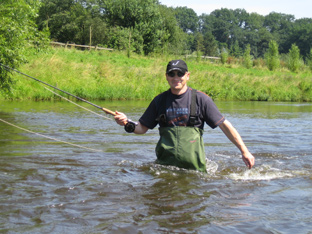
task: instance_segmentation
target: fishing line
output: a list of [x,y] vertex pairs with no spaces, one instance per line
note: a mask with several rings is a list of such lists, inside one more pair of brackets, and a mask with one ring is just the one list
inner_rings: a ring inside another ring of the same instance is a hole
[[102,115],[101,115],[91,110],[76,103],[57,93],[46,87],[43,87],[47,90],[60,97],[73,104],[94,114],[101,117],[105,118],[109,120],[113,120],[107,117]]
[[86,147],[79,145],[64,141],[54,138],[35,132],[29,130],[18,126],[8,122],[0,118],[0,122],[1,120],[2,122],[19,129],[36,135],[52,140],[66,144],[80,148],[85,149],[92,151],[99,152],[103,152],[102,150],[98,150],[87,147]]
[[[0,63],[0,65],[4,67],[5,69],[9,71],[10,70],[14,71],[24,76],[39,82],[52,88],[62,92],[79,100],[87,103],[103,111],[107,114],[114,116],[118,115],[114,112],[106,108],[102,107],[99,106],[84,99],[74,95],[68,92],[51,85],[45,82],[33,77],[26,74],[15,69]],[[125,125],[125,130],[130,133],[134,132],[135,128],[135,127],[137,124],[137,123],[132,121],[129,119],[128,119],[126,124]]]
[[[103,108],[92,103],[86,100],[67,92],[49,84],[38,79],[21,72],[17,70],[7,66],[0,63],[0,65],[4,67],[5,69],[9,71],[10,70],[14,71],[20,74],[32,79],[57,90],[67,94],[79,100],[87,103],[100,109],[106,113],[112,115],[116,115],[115,113],[105,108]],[[94,149],[87,147],[82,146],[68,142],[64,141],[58,139],[43,135],[44,134],[37,133],[21,127],[15,125],[4,120],[0,118],[0,121],[14,127],[27,132],[46,138],[52,140],[66,144],[80,148],[81,148],[97,152],[102,152],[104,151]],[[111,120],[105,116],[99,114],[79,105],[64,97],[60,95],[45,87],[47,90],[64,99],[88,111],[97,115],[108,119]]]
[[33,77],[19,71],[15,69],[8,66],[4,65],[0,63],[0,65],[7,69],[7,70],[11,70],[16,72],[22,75],[39,82],[50,87],[62,92],[73,97],[74,97],[79,100],[87,103],[99,109],[100,109],[106,113],[115,116],[116,114],[116,113],[110,110],[103,107],[101,107],[84,99],[74,95],[68,92],[51,85],[45,82]]

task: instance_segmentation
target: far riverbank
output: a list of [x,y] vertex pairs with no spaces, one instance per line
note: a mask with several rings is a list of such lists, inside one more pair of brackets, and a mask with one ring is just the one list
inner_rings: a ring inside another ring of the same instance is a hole
[[[172,56],[144,56],[134,55],[128,59],[126,54],[121,52],[99,51],[81,51],[73,49],[52,48],[45,52],[34,53],[31,49],[27,57],[28,63],[21,66],[20,71],[80,97],[90,100],[150,100],[161,92],[165,91],[168,87],[165,77],[165,68],[169,60],[179,58]],[[187,61],[191,74],[189,86],[205,92],[215,100],[237,101],[271,101],[312,102],[312,73],[308,70],[294,73],[282,68],[277,71],[270,71],[262,65],[249,69],[237,64],[229,64],[223,65],[215,61],[199,61],[195,58],[181,58]],[[47,90],[39,83],[22,76],[17,73],[12,73],[16,82],[11,93],[7,94],[0,93],[0,99],[23,100],[51,100],[60,98]]]

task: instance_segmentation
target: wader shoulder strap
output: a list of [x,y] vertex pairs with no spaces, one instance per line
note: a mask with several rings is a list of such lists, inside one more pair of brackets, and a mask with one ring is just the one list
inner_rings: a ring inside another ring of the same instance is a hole
[[167,91],[165,92],[164,92],[157,105],[158,105],[158,111],[156,121],[160,123],[158,124],[163,127],[164,126],[166,126],[166,118],[165,114],[166,110],[166,101],[168,93],[168,91]]
[[159,102],[159,106],[158,115],[165,114],[166,112],[166,102],[168,94],[168,91],[164,92]]
[[195,125],[197,121],[196,108],[196,94],[197,90],[193,89],[191,91],[191,103],[190,110],[191,108],[190,113],[189,122],[190,126],[194,126]]

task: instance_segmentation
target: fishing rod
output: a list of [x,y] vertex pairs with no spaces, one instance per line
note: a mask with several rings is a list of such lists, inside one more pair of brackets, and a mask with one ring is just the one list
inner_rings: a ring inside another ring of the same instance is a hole
[[[62,92],[79,100],[89,104],[103,111],[107,114],[114,116],[118,115],[114,112],[106,108],[102,107],[99,106],[82,98],[63,90],[49,84],[36,78],[26,74],[22,72],[8,66],[1,63],[0,64],[0,65],[7,69],[8,71],[11,70],[16,72],[24,76],[34,80],[52,88]],[[125,130],[130,133],[133,132],[137,123],[129,119],[127,119],[127,123],[125,126]]]
[[74,95],[66,91],[60,89],[45,82],[31,76],[17,70],[13,68],[7,66],[0,63],[0,65],[1,65],[7,69],[10,70],[14,71],[20,74],[32,79],[50,87],[62,92],[73,97],[74,97],[79,100],[87,103],[95,107],[100,109],[106,113],[115,116],[116,114],[116,113],[110,110],[99,106],[84,99]]

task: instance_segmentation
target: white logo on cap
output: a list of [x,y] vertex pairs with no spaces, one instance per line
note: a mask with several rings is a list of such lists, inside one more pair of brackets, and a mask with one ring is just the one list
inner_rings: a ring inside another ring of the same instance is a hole
[[179,65],[177,64],[181,61],[176,61],[178,62],[171,64],[174,66]]

